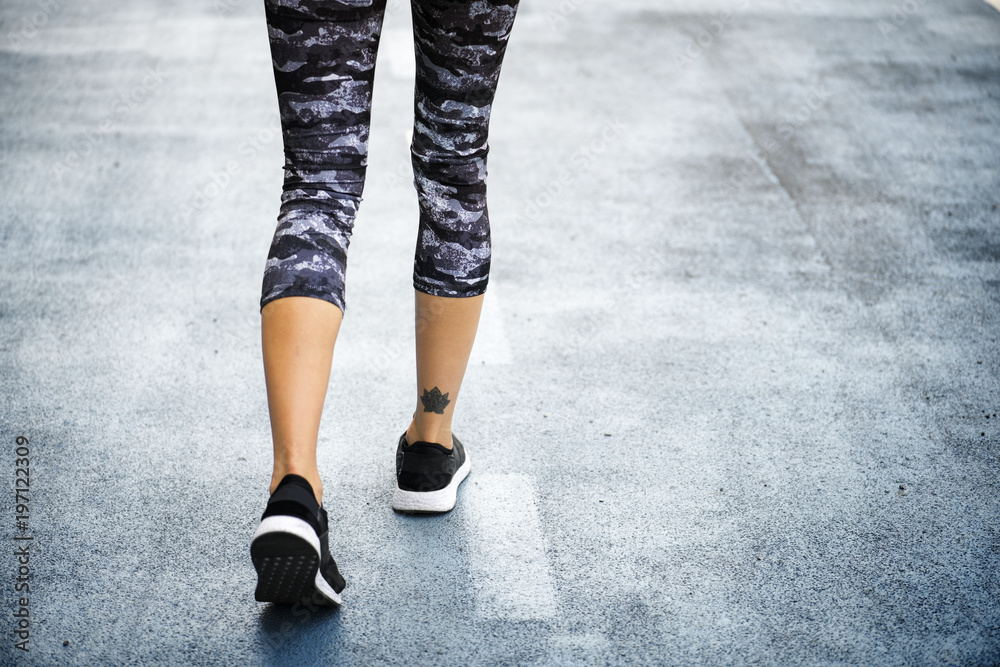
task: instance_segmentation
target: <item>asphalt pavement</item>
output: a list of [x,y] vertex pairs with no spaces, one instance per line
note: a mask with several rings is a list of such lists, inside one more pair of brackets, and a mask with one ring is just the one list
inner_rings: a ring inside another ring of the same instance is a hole
[[1000,12],[981,0],[569,0],[522,3],[493,109],[489,183],[494,255],[484,317],[454,424],[474,463],[453,513],[428,519],[393,514],[394,446],[413,408],[412,258],[417,212],[408,164],[413,72],[408,6],[390,0],[377,72],[368,180],[350,252],[346,312],[324,413],[319,454],[336,558],[348,582],[339,611],[293,610],[254,602],[249,540],[268,496],[270,440],[259,340],[259,296],[281,188],[281,144],[262,4],[248,0],[159,1],[9,0],[0,5],[0,286],[1,664],[150,665],[1000,664],[1000,210]]

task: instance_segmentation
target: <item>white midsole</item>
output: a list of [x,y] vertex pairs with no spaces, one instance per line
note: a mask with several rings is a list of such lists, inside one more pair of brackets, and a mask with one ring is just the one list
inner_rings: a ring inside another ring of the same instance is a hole
[[[282,533],[294,535],[310,544],[316,552],[321,564],[322,556],[319,538],[310,524],[300,518],[283,515],[273,515],[262,520],[252,537],[251,543],[262,535],[273,533]],[[343,604],[340,595],[336,593],[323,576],[321,570],[318,566],[315,578],[315,586],[318,591],[332,602],[338,605]]]
[[338,606],[342,604],[341,596],[337,593],[336,593],[323,576],[319,567],[317,571],[315,579],[315,586],[320,593],[332,602]]
[[253,535],[251,542],[266,534],[275,533],[284,533],[291,534],[309,543],[321,558],[319,538],[312,526],[301,518],[284,515],[273,515],[262,520],[260,524]]
[[455,474],[448,486],[440,490],[425,492],[406,491],[397,487],[394,492],[392,504],[394,509],[404,511],[429,512],[442,512],[452,510],[456,503],[458,487],[468,474],[471,468],[469,455],[467,453],[464,463]]

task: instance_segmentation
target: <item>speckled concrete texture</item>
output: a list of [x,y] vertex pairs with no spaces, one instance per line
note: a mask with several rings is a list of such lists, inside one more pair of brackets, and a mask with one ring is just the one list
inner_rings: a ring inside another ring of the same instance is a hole
[[[375,82],[370,168],[347,267],[349,310],[337,349],[319,447],[334,553],[348,582],[340,611],[282,609],[256,603],[248,542],[266,502],[270,441],[259,341],[260,281],[278,210],[282,157],[262,6],[250,0],[159,1],[11,0],[0,5],[0,409],[1,664],[126,665],[1000,664],[1000,417],[1000,13],[983,1],[553,0],[521,4],[493,111],[489,189],[494,255],[484,320],[455,421],[474,463],[453,513],[438,517],[402,517],[390,511],[395,444],[414,402],[411,271],[417,220],[408,149],[413,69],[407,4],[391,0]],[[16,649],[18,546],[30,541],[29,654]],[[30,442],[30,502],[15,508],[16,436]]]

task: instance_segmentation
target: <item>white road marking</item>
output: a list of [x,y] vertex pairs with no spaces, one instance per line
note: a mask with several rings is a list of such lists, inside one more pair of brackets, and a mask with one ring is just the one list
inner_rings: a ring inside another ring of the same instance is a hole
[[415,76],[415,61],[413,36],[411,30],[395,29],[383,29],[379,45],[378,59],[387,62],[390,73],[394,78],[414,80]]
[[557,615],[556,592],[545,553],[543,536],[536,506],[534,490],[530,478],[521,474],[485,474],[477,476],[474,471],[466,483],[463,506],[470,515],[471,527],[475,540],[470,546],[472,581],[478,616],[485,618],[520,620],[544,619]]
[[475,343],[471,353],[469,365],[473,367],[481,365],[508,365],[512,363],[512,355],[504,329],[502,312],[498,300],[496,287],[493,280],[485,294],[482,313]]

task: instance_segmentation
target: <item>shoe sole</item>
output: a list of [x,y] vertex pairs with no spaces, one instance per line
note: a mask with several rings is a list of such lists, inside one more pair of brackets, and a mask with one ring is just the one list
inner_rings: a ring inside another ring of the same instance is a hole
[[289,516],[272,516],[264,519],[254,533],[251,543],[251,558],[258,575],[255,597],[256,601],[286,604],[305,603],[342,605],[341,598],[324,578],[319,568],[321,560],[319,539],[310,525],[303,520]]
[[467,453],[464,463],[455,474],[448,486],[440,490],[425,492],[406,491],[397,487],[394,492],[392,504],[393,509],[400,512],[416,514],[448,512],[455,507],[457,500],[457,489],[471,471],[470,460]]

